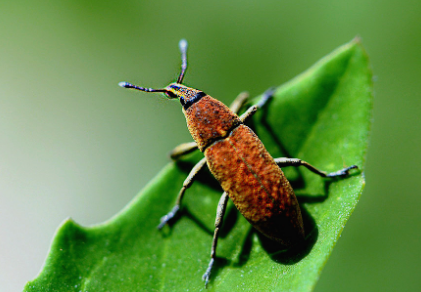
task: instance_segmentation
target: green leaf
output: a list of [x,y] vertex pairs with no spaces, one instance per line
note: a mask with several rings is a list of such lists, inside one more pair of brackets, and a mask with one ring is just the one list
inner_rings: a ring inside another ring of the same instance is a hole
[[[177,163],[169,163],[129,205],[112,219],[100,225],[88,228],[77,225],[70,218],[58,229],[43,269],[36,279],[26,284],[25,291],[205,291],[201,277],[208,265],[216,206],[222,191],[210,173],[203,170],[198,179],[186,193],[182,215],[171,227],[166,226],[161,232],[156,229],[159,219],[172,208],[179,190],[194,162],[201,158],[198,152]],[[252,125],[273,156],[287,156],[300,158],[323,170],[330,172],[354,164],[363,169],[371,120],[372,90],[371,73],[366,55],[358,39],[334,51],[307,71],[278,89],[273,100],[253,118]],[[226,214],[217,251],[218,259],[207,291],[229,291],[242,289],[249,291],[310,291],[314,288],[321,271],[357,202],[365,184],[362,171],[344,179],[334,180],[324,179],[305,169],[289,167],[284,170],[294,187],[302,209],[307,237],[304,246],[286,251],[256,232],[231,204]]]

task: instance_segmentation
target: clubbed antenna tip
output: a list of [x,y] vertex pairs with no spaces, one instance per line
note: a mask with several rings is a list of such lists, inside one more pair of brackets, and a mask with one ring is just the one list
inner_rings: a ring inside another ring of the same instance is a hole
[[186,39],[182,39],[179,41],[179,45],[180,51],[182,51],[183,52],[187,50],[188,43],[187,43]]
[[118,85],[125,88],[128,87],[128,83],[126,82],[119,82]]
[[176,82],[181,84],[184,78],[184,75],[186,71],[187,67],[187,50],[188,44],[186,40],[185,39],[181,39],[179,43],[179,47],[181,54],[182,63],[181,67],[181,71],[179,76]]
[[164,89],[159,89],[147,88],[131,84],[132,83],[124,82],[119,82],[118,85],[122,87],[127,88],[134,89],[146,92],[167,92],[167,89],[163,88]]

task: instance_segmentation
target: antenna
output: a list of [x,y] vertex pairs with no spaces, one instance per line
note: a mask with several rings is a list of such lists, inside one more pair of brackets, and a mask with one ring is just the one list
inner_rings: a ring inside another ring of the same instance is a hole
[[118,85],[125,88],[130,88],[146,92],[166,92],[169,90],[164,89],[160,89],[146,88],[134,85],[130,83],[126,82],[119,82]]
[[180,48],[182,62],[180,75],[179,76],[177,80],[177,83],[181,84],[184,78],[185,73],[187,68],[187,50],[188,44],[186,40],[185,39],[181,39],[179,43],[179,50]]
[[[187,50],[188,44],[186,40],[185,39],[181,39],[179,43],[179,47],[181,54],[182,63],[181,67],[181,71],[177,81],[178,84],[181,84],[184,78],[185,73],[187,68]],[[147,88],[131,84],[132,83],[124,82],[120,82],[118,85],[125,88],[129,88],[138,90],[146,92],[163,92],[167,94],[167,96],[171,92],[167,89],[159,89]]]

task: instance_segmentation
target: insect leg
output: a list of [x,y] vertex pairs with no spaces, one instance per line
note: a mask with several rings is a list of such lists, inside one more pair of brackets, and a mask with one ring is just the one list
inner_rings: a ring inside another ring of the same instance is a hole
[[193,182],[195,177],[200,170],[202,169],[206,162],[206,158],[204,158],[198,162],[193,168],[186,179],[185,180],[177,198],[176,204],[171,211],[160,219],[160,223],[157,228],[160,229],[172,219],[173,219],[177,212],[179,211],[182,199],[187,188],[189,188]]
[[189,143],[184,143],[179,145],[173,149],[170,153],[170,155],[171,159],[176,160],[182,156],[190,153],[198,149],[197,144],[196,142],[187,142]]
[[232,103],[231,102],[230,108],[234,113],[238,113],[242,107],[247,101],[249,97],[249,93],[247,92],[241,92]]
[[269,89],[265,91],[262,97],[259,102],[255,105],[251,106],[245,113],[240,116],[241,121],[244,122],[255,114],[257,110],[261,108],[272,98],[276,88],[272,87],[274,88],[269,88]]
[[244,123],[245,121],[256,113],[258,109],[258,106],[256,105],[252,105],[254,106],[249,107],[245,113],[244,113],[240,116],[240,120]]
[[258,103],[257,104],[258,108],[262,108],[273,96],[276,90],[276,88],[274,87],[270,87],[272,88],[267,89],[264,93],[262,97]]
[[343,177],[349,175],[349,171],[352,169],[358,169],[358,166],[354,165],[347,167],[335,172],[329,173],[320,170],[316,168],[307,162],[300,159],[294,158],[287,158],[281,157],[283,158],[276,158],[275,161],[278,165],[279,167],[290,166],[304,166],[311,171],[323,177],[327,177],[331,178],[338,177]]
[[224,213],[225,213],[228,200],[228,195],[225,191],[221,197],[218,204],[215,222],[215,229],[214,233],[212,246],[211,251],[211,259],[209,263],[208,267],[202,278],[205,282],[205,287],[206,287],[208,283],[210,278],[211,272],[216,256],[216,250],[219,232],[221,225],[222,225]]

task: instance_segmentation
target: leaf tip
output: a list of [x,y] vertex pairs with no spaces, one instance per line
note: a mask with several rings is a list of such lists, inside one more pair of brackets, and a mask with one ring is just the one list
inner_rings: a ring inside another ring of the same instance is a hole
[[356,44],[360,44],[362,43],[362,39],[360,35],[356,35],[352,41],[351,42]]

